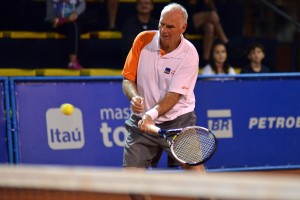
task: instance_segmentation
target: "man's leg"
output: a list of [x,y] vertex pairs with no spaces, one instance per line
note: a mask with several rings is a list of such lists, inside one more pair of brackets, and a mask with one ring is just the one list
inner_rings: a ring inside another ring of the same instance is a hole
[[203,47],[203,61],[204,59],[207,63],[209,61],[211,52],[215,37],[214,35],[215,31],[214,25],[211,23],[207,22],[204,26],[204,30]]
[[216,34],[224,44],[226,44],[230,41],[229,40],[226,35],[220,21],[218,13],[215,11],[213,11],[211,15],[211,20],[210,20],[214,25]]
[[109,22],[108,26],[110,26],[107,28],[111,29],[115,29],[116,27],[116,20],[118,8],[118,0],[107,0],[108,2],[107,1],[108,17],[108,21],[109,19],[108,24]]
[[[203,26],[204,33],[203,40],[203,56],[201,60],[202,65],[206,65],[208,63],[210,56],[211,49],[213,44],[215,31],[214,28],[214,24],[210,23],[211,16],[212,12],[208,11],[204,11],[206,12],[201,12],[194,14],[193,19],[195,29],[198,30]],[[204,66],[199,66],[202,67]]]

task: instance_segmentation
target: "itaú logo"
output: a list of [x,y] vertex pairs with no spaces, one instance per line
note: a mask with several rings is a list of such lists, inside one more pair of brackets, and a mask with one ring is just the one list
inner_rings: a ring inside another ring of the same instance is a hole
[[59,108],[52,108],[47,110],[46,114],[47,132],[48,144],[51,149],[55,150],[76,149],[80,149],[84,147],[85,141],[83,125],[82,114],[79,108],[75,108],[72,115],[66,115],[61,112]]
[[208,129],[209,129],[219,138],[232,138],[233,136],[233,128],[231,116],[231,110],[229,109],[220,109],[216,110],[207,110],[208,124]]

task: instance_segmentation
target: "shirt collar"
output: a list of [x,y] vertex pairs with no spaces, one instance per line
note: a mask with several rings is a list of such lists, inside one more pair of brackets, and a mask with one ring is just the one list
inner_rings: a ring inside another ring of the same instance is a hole
[[[182,33],[181,35],[181,41],[179,45],[176,49],[171,52],[164,55],[164,57],[169,58],[178,58],[180,59],[184,57],[183,49],[185,41],[185,39]],[[160,36],[160,34],[158,30],[157,32],[153,41],[154,41],[153,46],[152,46],[154,50],[161,52],[159,51],[161,51],[160,46],[159,40]]]

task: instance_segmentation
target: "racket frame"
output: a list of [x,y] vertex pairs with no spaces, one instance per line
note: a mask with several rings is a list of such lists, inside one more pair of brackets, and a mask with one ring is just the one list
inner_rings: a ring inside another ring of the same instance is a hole
[[[211,130],[208,129],[200,126],[189,126],[185,128],[170,129],[168,130],[160,129],[158,132],[159,134],[165,138],[169,145],[172,154],[175,158],[177,160],[181,163],[184,164],[191,166],[195,166],[200,165],[204,163],[210,159],[215,153],[217,148],[218,142],[216,137]],[[209,156],[204,159],[200,162],[194,163],[189,163],[179,158],[178,157],[174,151],[173,147],[174,142],[179,134],[180,134],[186,129],[188,129],[189,128],[201,129],[204,130],[209,136],[210,134],[215,142],[214,148],[211,152]],[[172,136],[174,137],[171,140],[171,141],[167,139]]]

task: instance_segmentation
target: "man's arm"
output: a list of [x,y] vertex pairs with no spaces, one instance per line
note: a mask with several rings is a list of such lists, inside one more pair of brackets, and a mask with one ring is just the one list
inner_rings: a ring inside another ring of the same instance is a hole
[[145,113],[145,115],[141,118],[143,119],[139,121],[138,126],[141,131],[148,133],[153,133],[148,129],[147,125],[150,124],[155,125],[154,120],[160,116],[166,113],[170,110],[176,105],[179,100],[181,96],[181,94],[176,93],[172,92],[168,92],[160,102],[153,108]]
[[123,91],[124,93],[130,101],[132,111],[135,113],[140,113],[144,111],[143,100],[143,98],[142,97],[138,95],[136,84],[134,81],[124,78],[122,84]]
[[86,8],[86,1],[85,0],[81,0],[79,3],[79,4],[76,8],[75,12],[78,16],[85,12]]
[[53,7],[53,1],[49,0],[47,0],[46,3],[46,16],[45,20],[51,22],[51,24],[54,20],[56,16],[55,15],[55,11]]
[[156,109],[158,112],[158,116],[160,116],[166,113],[174,107],[178,102],[181,96],[181,94],[176,93],[172,92],[168,92],[164,97],[153,109]]
[[81,0],[79,3],[79,4],[73,13],[68,17],[68,21],[70,22],[74,22],[78,19],[79,15],[80,15],[85,12],[86,7],[86,3],[85,0]]
[[209,8],[213,11],[217,10],[216,9],[216,8],[215,4],[213,0],[205,0],[205,2]]

